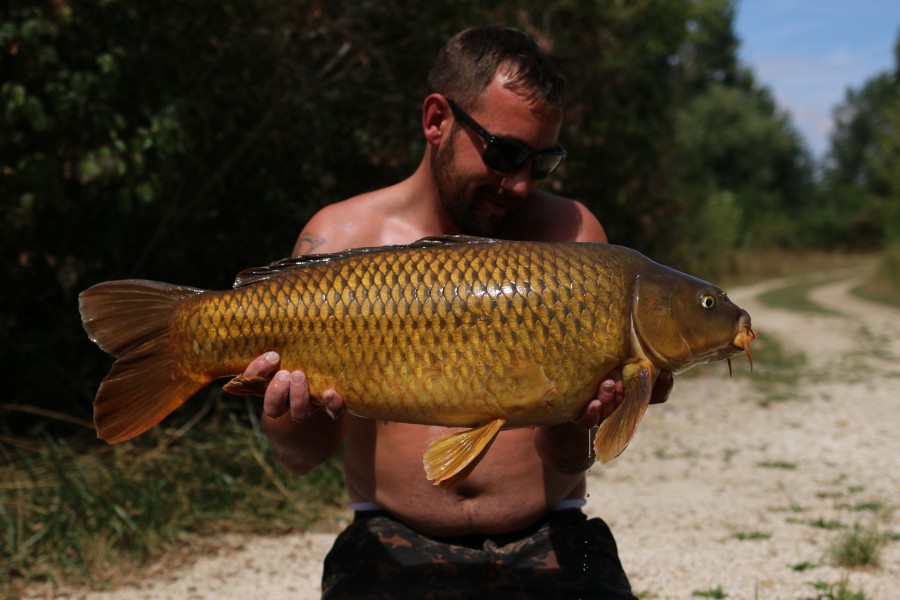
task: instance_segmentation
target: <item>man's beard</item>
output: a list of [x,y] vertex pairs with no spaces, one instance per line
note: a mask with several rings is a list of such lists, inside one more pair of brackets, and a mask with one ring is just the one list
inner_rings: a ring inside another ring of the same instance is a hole
[[491,208],[493,201],[503,202],[503,193],[499,186],[479,186],[473,189],[467,187],[462,176],[458,174],[454,160],[456,139],[458,131],[454,130],[447,142],[432,158],[432,166],[438,198],[453,223],[462,234],[480,236],[492,236],[496,234],[508,214],[496,214]]

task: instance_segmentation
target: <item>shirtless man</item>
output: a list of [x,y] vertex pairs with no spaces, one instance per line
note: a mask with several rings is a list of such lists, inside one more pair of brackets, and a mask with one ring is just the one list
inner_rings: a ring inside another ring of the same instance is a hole
[[[275,375],[264,396],[263,426],[282,465],[301,475],[309,472],[335,453],[343,442],[347,493],[358,517],[338,539],[326,561],[322,597],[425,597],[429,590],[457,591],[470,598],[475,591],[513,592],[540,599],[571,592],[576,597],[633,598],[611,535],[601,519],[586,520],[579,508],[586,496],[586,471],[594,461],[589,452],[596,427],[622,401],[621,382],[606,378],[576,423],[502,431],[484,459],[465,481],[449,491],[435,487],[423,476],[422,457],[426,444],[449,433],[445,428],[360,419],[344,413],[340,397],[331,389],[324,394],[327,411],[312,408],[304,372],[279,370],[279,357],[274,351],[256,359],[244,375]],[[583,204],[536,189],[538,179],[550,175],[565,154],[557,143],[562,117],[561,97],[563,81],[536,44],[514,29],[474,28],[455,35],[439,54],[429,76],[431,92],[423,102],[422,123],[426,146],[424,157],[414,174],[399,183],[325,207],[313,217],[299,235],[293,254],[334,252],[353,247],[405,244],[426,236],[464,234],[539,241],[607,242],[603,227]],[[671,377],[661,377],[654,391],[655,402],[665,401],[671,386]]]

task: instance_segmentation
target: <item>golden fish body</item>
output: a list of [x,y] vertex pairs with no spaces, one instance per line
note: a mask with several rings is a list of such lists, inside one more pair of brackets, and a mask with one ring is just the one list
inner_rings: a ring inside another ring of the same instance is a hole
[[310,263],[302,269],[277,270],[235,290],[196,295],[178,307],[171,335],[190,375],[201,380],[236,373],[267,348],[280,351],[285,368],[304,368],[313,396],[318,398],[328,387],[339,391],[349,411],[360,416],[424,424],[471,426],[504,415],[510,427],[572,420],[596,390],[600,377],[626,359],[628,330],[624,311],[609,311],[609,299],[626,294],[624,281],[614,278],[599,279],[599,269],[587,247],[505,244],[458,244],[446,248],[420,247],[405,252],[389,251],[349,254],[345,259]]
[[[458,237],[422,240],[409,246],[359,249],[337,254],[299,257],[240,274],[234,290],[213,292],[144,281],[106,282],[90,288],[79,297],[83,320],[89,336],[119,359],[99,389],[94,407],[99,436],[112,442],[126,440],[150,428],[212,379],[241,372],[254,357],[270,349],[281,353],[283,368],[305,370],[314,402],[330,387],[340,394],[348,410],[357,416],[423,424],[472,427],[482,455],[500,428],[556,424],[576,419],[606,373],[622,367],[627,397],[619,421],[597,446],[605,461],[625,448],[649,400],[649,388],[660,370],[677,371],[744,351],[754,336],[747,313],[732,304],[718,288],[658,264],[632,250],[602,244],[513,242]],[[479,458],[470,456],[462,467],[441,465],[428,475],[440,482],[456,483],[461,468],[471,469]],[[455,438],[432,449],[457,460],[458,446],[472,440]],[[239,393],[247,383],[240,378],[225,388]],[[251,381],[246,393],[259,391]]]

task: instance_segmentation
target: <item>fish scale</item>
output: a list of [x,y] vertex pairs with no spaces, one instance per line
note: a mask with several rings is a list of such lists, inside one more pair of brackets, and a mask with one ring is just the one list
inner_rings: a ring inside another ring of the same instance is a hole
[[[294,277],[272,277],[232,291],[199,295],[180,305],[176,318],[185,315],[171,334],[173,346],[193,344],[199,330],[206,334],[196,361],[186,367],[189,373],[217,376],[232,374],[265,349],[279,348],[284,367],[305,369],[313,398],[319,399],[328,387],[338,390],[348,407],[355,414],[433,423],[443,401],[460,402],[460,381],[464,378],[471,406],[459,424],[471,424],[472,411],[484,422],[503,410],[503,398],[516,391],[518,382],[505,376],[525,359],[528,366],[541,365],[556,388],[552,396],[566,397],[594,382],[576,375],[599,356],[592,344],[573,345],[574,331],[587,340],[600,338],[590,332],[606,323],[597,318],[609,314],[597,308],[596,296],[564,274],[580,277],[590,270],[576,252],[520,252],[527,244],[499,253],[486,245],[456,247],[453,252],[436,253],[428,248],[402,254],[362,254],[338,263],[321,262],[290,272]],[[560,304],[559,287],[584,290],[569,295],[568,307]],[[569,418],[584,401],[580,398],[556,419]],[[565,354],[574,354],[578,361],[560,362]],[[550,269],[555,270],[552,278],[544,275]]]
[[[676,372],[699,363],[724,359],[747,348],[753,337],[749,317],[714,286],[656,263],[630,249],[599,244],[517,242],[455,237],[425,240],[406,246],[362,249],[290,259],[240,274],[234,290],[210,291],[139,280],[100,283],[79,295],[84,328],[100,346],[118,358],[94,400],[98,435],[116,443],[152,427],[210,380],[240,372],[258,355],[271,349],[280,352],[283,369],[304,369],[313,401],[321,403],[325,390],[336,389],[349,412],[364,417],[433,425],[475,427],[464,435],[434,442],[425,459],[429,477],[448,485],[465,476],[501,428],[558,424],[577,418],[603,378],[613,369],[622,369],[625,401],[598,433],[598,453],[605,460],[623,450],[645,410],[653,380],[661,370]],[[225,389],[241,393],[260,393],[265,382],[237,377]]]

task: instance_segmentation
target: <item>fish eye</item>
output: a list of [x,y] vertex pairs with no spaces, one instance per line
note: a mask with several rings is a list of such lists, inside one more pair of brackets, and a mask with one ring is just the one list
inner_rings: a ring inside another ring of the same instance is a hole
[[715,307],[716,303],[716,299],[713,295],[707,294],[703,294],[700,299],[701,305],[704,309],[710,309]]

